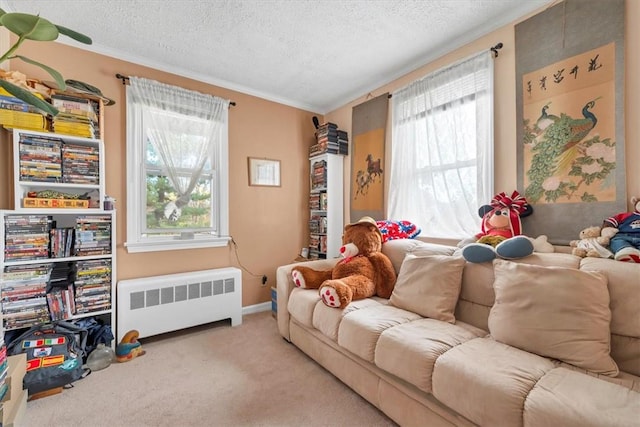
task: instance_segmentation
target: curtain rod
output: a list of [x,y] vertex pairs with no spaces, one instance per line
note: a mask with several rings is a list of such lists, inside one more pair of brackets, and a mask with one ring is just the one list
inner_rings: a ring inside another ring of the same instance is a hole
[[[503,44],[501,41],[494,46],[490,48],[491,52],[495,55],[494,58],[497,58],[498,56],[498,50],[502,49],[503,48]],[[392,98],[392,94],[390,92],[388,95],[388,98]]]
[[[115,77],[121,80],[123,85],[129,80],[129,77],[121,74],[120,73],[116,73],[118,74],[115,74]],[[234,101],[230,101],[230,106],[236,106],[236,104]]]

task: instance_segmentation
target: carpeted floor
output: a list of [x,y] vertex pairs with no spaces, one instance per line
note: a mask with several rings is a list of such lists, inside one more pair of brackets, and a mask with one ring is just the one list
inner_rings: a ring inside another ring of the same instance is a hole
[[275,321],[269,311],[245,316],[242,325],[233,327],[226,321],[141,340],[146,355],[125,363],[116,363],[75,383],[74,387],[59,394],[28,402],[24,426],[37,426],[210,426],[396,426],[392,421],[279,335]]

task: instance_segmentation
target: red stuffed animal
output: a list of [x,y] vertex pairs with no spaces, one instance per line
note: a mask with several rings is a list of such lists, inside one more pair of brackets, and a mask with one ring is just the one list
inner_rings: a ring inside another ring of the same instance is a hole
[[528,238],[522,235],[522,228],[520,219],[533,213],[533,208],[527,203],[526,199],[515,190],[509,197],[503,192],[495,195],[490,204],[482,206],[479,210],[479,214],[482,218],[481,232],[476,235],[476,242],[463,247],[462,255],[467,261],[476,263],[490,261],[499,256],[505,259],[515,259],[524,257],[533,253],[533,244]]

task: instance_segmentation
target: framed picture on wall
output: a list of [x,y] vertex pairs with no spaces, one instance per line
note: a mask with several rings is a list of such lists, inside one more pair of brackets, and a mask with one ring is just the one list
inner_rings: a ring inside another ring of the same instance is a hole
[[280,172],[280,161],[271,159],[248,157],[249,186],[267,186],[280,187],[281,185]]

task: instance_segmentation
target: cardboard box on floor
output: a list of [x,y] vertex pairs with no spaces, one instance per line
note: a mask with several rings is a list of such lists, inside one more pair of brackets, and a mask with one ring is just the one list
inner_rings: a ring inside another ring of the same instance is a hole
[[17,355],[8,357],[8,369],[6,381],[8,389],[2,401],[2,427],[12,427],[15,425],[19,425],[26,411],[28,391],[23,389],[23,381],[26,371],[26,354],[22,353]]

